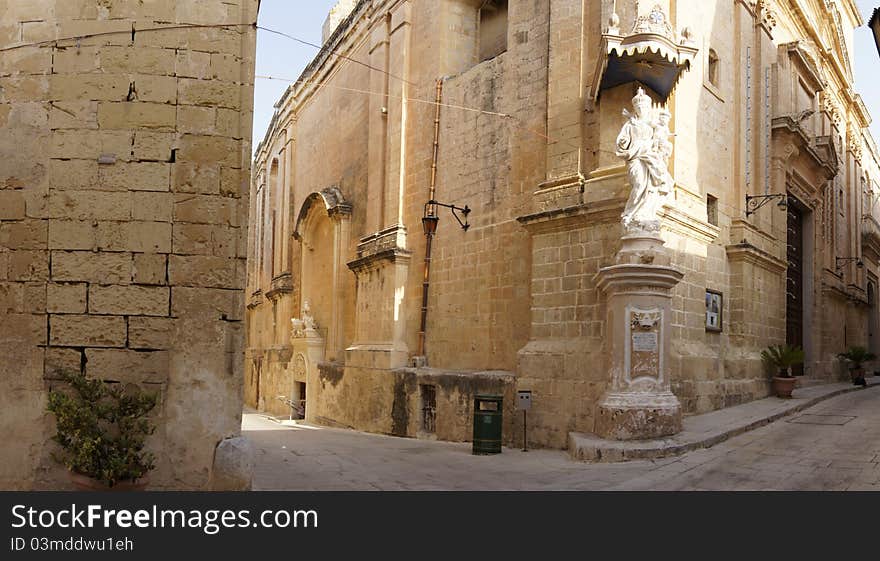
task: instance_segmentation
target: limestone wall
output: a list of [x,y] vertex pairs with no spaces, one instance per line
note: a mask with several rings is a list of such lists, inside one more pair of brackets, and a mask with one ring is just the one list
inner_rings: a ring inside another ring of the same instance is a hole
[[[592,92],[601,61],[600,40],[615,9],[624,35],[657,4],[666,12],[677,44],[686,27],[698,53],[665,103],[672,115],[674,196],[662,217],[662,231],[673,265],[685,274],[672,293],[671,384],[686,414],[701,413],[767,396],[770,384],[759,351],[787,339],[787,215],[773,203],[746,215],[746,195],[789,194],[804,216],[805,253],[803,298],[807,380],[821,383],[841,376],[837,352],[868,341],[869,308],[866,279],[876,278],[878,250],[869,251],[860,233],[866,208],[860,180],[876,168],[862,143],[865,116],[852,92],[839,36],[849,37],[855,21],[848,2],[836,2],[833,11],[777,3],[721,2],[507,1],[507,50],[486,61],[480,58],[480,1],[363,0],[330,42],[373,69],[322,53],[303,74],[309,83],[293,87],[282,99],[273,125],[256,157],[254,193],[267,183],[274,161],[288,162],[274,197],[291,197],[275,226],[291,288],[275,301],[282,278],[251,270],[249,370],[263,359],[262,408],[286,414],[272,393],[288,393],[292,380],[287,325],[311,293],[322,306],[315,313],[327,339],[330,378],[315,377],[309,385],[322,421],[394,434],[395,394],[402,386],[417,410],[418,384],[399,384],[398,372],[418,353],[425,244],[421,221],[431,185],[436,82],[443,79],[435,200],[472,208],[466,233],[443,207],[432,253],[426,336],[427,366],[463,373],[500,370],[516,373],[515,388],[534,391],[530,425],[537,444],[564,448],[570,431],[592,431],[596,405],[609,383],[606,303],[593,278],[600,268],[613,264],[621,235],[620,216],[630,192],[614,144],[635,90],[632,82]],[[706,290],[723,293],[723,331],[706,330]],[[322,250],[308,232],[323,220],[336,225],[344,245]],[[304,204],[306,199],[336,184],[350,208]],[[835,256],[865,257],[865,269],[835,269]],[[270,260],[270,243],[253,249],[251,263]],[[248,399],[257,404],[258,376],[249,374]],[[324,286],[316,287],[311,267],[324,267]],[[304,229],[291,238],[277,228],[295,229],[305,215]],[[265,226],[270,215],[253,207],[255,222]],[[462,400],[457,419],[467,423],[467,409]],[[816,41],[835,47],[833,54],[816,47]],[[815,112],[790,125],[808,107]],[[350,267],[338,283],[339,265]],[[461,425],[447,437],[464,434]]]
[[[56,488],[66,484],[62,471],[50,458],[53,421],[44,412],[47,391],[62,370],[83,370],[87,375],[159,392],[161,399],[154,418],[159,427],[148,445],[157,454],[157,470],[150,476],[154,488],[204,489],[209,486],[214,450],[220,440],[239,434],[243,369],[243,319],[253,74],[257,1],[145,2],[122,0],[112,2],[11,0],[0,13],[0,45],[22,45],[0,53],[0,358],[2,429],[10,438],[0,463],[0,488]],[[176,21],[196,25],[191,29],[170,29]]]

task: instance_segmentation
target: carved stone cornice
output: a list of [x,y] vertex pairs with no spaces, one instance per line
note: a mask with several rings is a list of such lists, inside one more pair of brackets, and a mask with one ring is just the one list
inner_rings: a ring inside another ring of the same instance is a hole
[[621,214],[626,204],[626,199],[611,199],[588,204],[583,204],[562,208],[549,210],[516,218],[532,235],[541,234],[587,226],[591,224],[613,222],[619,222]]
[[677,208],[670,206],[664,206],[659,213],[661,220],[661,226],[666,229],[688,237],[693,238],[708,244],[714,242],[720,234],[721,228],[694,217],[687,213]]
[[395,247],[376,252],[347,263],[348,267],[356,274],[360,274],[377,269],[387,264],[395,264],[399,263],[408,264],[412,256],[412,252],[403,248]]
[[725,247],[729,262],[739,262],[748,263],[762,268],[772,272],[781,273],[787,271],[787,263],[747,242],[746,243],[732,244]]
[[270,300],[275,301],[283,295],[288,294],[293,292],[293,281],[291,273],[286,272],[272,279],[270,290],[266,292],[266,298]]
[[248,300],[247,307],[249,309],[253,309],[261,305],[264,300],[262,290],[258,289],[252,293]]

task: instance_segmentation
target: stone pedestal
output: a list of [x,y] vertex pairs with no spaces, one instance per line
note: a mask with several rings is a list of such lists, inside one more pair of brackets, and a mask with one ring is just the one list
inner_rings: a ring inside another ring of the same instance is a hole
[[[318,367],[325,359],[325,340],[321,336],[313,319],[308,311],[308,301],[302,315],[303,319],[295,318],[291,320],[292,324],[291,343],[292,348],[291,371],[292,377],[290,393],[290,398],[296,403],[306,400],[305,417],[307,421],[314,421],[314,407],[309,407],[307,403],[315,403],[318,380]],[[296,386],[296,382],[306,383],[306,395],[302,395]]]
[[671,291],[682,279],[683,273],[669,265],[669,257],[658,234],[626,235],[616,265],[600,269],[596,277],[597,284],[606,296],[606,317],[610,380],[609,389],[599,402],[594,433],[603,438],[618,440],[636,440],[669,436],[681,431],[681,405],[670,389],[669,370]]

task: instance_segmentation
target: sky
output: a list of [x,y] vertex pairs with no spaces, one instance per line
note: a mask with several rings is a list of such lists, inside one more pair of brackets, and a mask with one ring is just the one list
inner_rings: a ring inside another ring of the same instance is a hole
[[[316,44],[321,44],[321,30],[326,17],[336,0],[262,0],[259,16],[259,24]],[[275,76],[295,80],[317,53],[317,49],[264,31],[258,30],[256,74],[261,75]],[[880,142],[880,59],[871,32],[865,25],[855,30],[854,62],[855,90],[860,93],[874,119],[870,129],[876,141]],[[257,78],[255,85],[254,132],[253,148],[263,139],[274,112],[274,106],[288,86],[287,82]],[[880,5],[880,0],[856,0],[866,24],[874,8]]]

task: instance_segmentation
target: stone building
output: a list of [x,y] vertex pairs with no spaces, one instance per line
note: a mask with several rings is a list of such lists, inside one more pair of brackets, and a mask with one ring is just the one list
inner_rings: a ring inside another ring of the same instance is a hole
[[[499,392],[505,396],[505,442],[520,442],[520,418],[512,409],[516,389],[532,391],[528,436],[534,444],[565,449],[571,433],[595,433],[610,438],[642,438],[675,432],[683,415],[705,412],[768,396],[770,379],[759,357],[765,346],[786,342],[803,346],[808,360],[798,372],[802,385],[835,381],[845,374],[836,354],[857,343],[878,349],[877,284],[880,253],[878,150],[867,129],[871,117],[852,85],[853,28],[863,23],[853,1],[636,0],[360,0],[326,38],[324,48],[277,104],[269,131],[257,150],[252,172],[247,300],[246,403],[278,415],[299,415],[316,422],[396,435],[457,440],[470,439],[474,394]],[[665,154],[674,183],[658,212],[662,243],[626,237],[621,221],[632,187],[617,141],[639,87],[668,115],[671,151]],[[669,422],[653,435],[651,419]]]
[[217,444],[240,433],[244,335],[243,318],[255,28],[258,0],[112,0],[9,0],[0,7],[0,376],[0,425],[5,436],[0,463],[0,489],[57,488],[69,485],[62,469],[50,457],[55,424],[45,411],[47,391],[65,368],[112,382],[135,384],[161,395],[154,417],[158,428],[148,444],[158,460],[150,488],[208,489],[246,485],[212,469],[215,456],[227,464],[241,460],[224,453],[236,443]]

